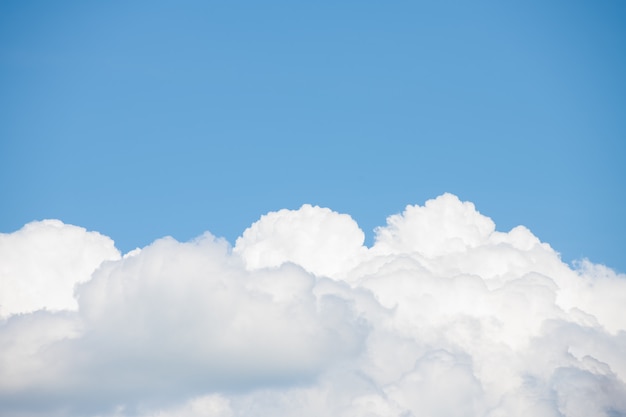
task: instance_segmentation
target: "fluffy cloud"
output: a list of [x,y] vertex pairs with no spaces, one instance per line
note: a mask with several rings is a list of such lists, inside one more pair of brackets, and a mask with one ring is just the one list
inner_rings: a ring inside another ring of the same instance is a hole
[[[285,265],[270,272],[251,274],[245,270],[239,257],[231,255],[228,244],[207,234],[189,243],[180,243],[170,238],[161,239],[137,253],[115,262],[104,262],[89,281],[80,285],[76,293],[80,310],[75,314],[39,312],[40,317],[16,316],[6,320],[3,343],[10,348],[4,358],[12,366],[0,370],[4,390],[0,394],[0,404],[17,393],[24,398],[37,398],[44,389],[48,396],[39,400],[44,409],[69,408],[79,416],[121,405],[131,410],[141,404],[166,403],[186,394],[217,390],[246,390],[259,385],[280,386],[309,381],[336,360],[358,354],[363,344],[364,326],[358,323],[352,312],[351,301],[338,296],[316,295],[313,290],[316,278],[295,265]],[[58,330],[32,340],[28,337],[44,322],[53,324]],[[270,279],[287,285],[262,285]]]
[[96,232],[88,232],[83,228],[64,224],[57,220],[45,220],[27,224],[19,231],[9,234],[0,234],[0,318],[19,313],[26,313],[45,308],[50,310],[77,309],[77,304],[72,292],[75,284],[89,280],[90,276],[103,261],[120,259],[120,255],[111,239]]
[[237,241],[234,251],[242,257],[248,269],[257,269],[277,266],[287,262],[293,262],[314,274],[338,277],[343,276],[345,272],[358,264],[366,250],[364,246],[364,233],[350,216],[334,212],[329,209],[304,205],[298,211],[284,210],[269,213],[249,227]]
[[97,416],[341,416],[626,416],[626,314],[626,276],[584,260],[574,268],[563,263],[556,252],[521,226],[502,233],[470,203],[447,193],[421,206],[409,206],[378,229],[374,246],[363,247],[363,233],[349,216],[311,205],[266,214],[243,233],[234,246],[207,233],[185,244],[166,237],[121,259],[107,237],[55,221],[31,224],[13,234],[0,236],[0,264],[4,321],[0,325],[0,414],[10,416],[68,415]]

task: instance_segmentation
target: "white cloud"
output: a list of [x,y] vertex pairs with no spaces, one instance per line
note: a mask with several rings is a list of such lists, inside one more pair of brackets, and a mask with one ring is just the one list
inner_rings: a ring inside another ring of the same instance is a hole
[[236,243],[234,250],[244,259],[247,268],[251,270],[277,266],[287,262],[292,262],[315,274],[336,277],[341,276],[348,270],[357,265],[364,252],[364,233],[350,216],[336,213],[326,208],[308,205],[304,205],[298,210],[282,210],[266,214],[246,230]]
[[29,223],[18,231],[10,234],[0,234],[0,318],[13,314],[30,312],[44,308],[51,310],[75,309],[77,305],[73,293],[74,285],[88,280],[93,272],[103,261],[119,259],[120,255],[111,239],[96,232],[88,232],[83,228],[64,224],[57,220],[43,220]]
[[[470,204],[448,194],[390,217],[371,248],[363,247],[363,233],[349,216],[310,206],[267,214],[245,231],[233,247],[209,234],[184,244],[167,237],[120,259],[108,238],[57,222],[38,224],[1,238],[2,298],[14,300],[0,327],[0,415],[41,415],[122,416],[348,416],[611,416],[626,415],[626,315],[621,313],[626,302],[626,276],[583,260],[574,270],[562,262],[557,253],[522,226],[504,233]],[[19,291],[44,294],[51,285],[56,290],[34,302]],[[52,244],[49,227],[61,230]],[[5,242],[19,242],[20,256],[8,256],[19,245]],[[50,265],[57,265],[58,272],[46,273]],[[22,288],[13,284],[28,276]],[[46,241],[46,256],[38,255]]]
[[163,410],[157,411],[150,415],[153,417],[232,417],[233,415],[228,398],[219,394],[210,394],[194,398],[186,403],[168,410]]
[[495,230],[495,225],[492,220],[479,214],[472,203],[462,202],[455,196],[451,194],[445,194],[436,199],[430,200],[423,206],[407,206],[404,213],[390,216],[387,220],[387,226],[377,229],[376,247],[384,253],[408,253],[417,252],[424,256],[429,257],[464,251],[484,243]]
[[[90,280],[77,289],[79,311],[74,314],[39,313],[41,317],[15,316],[8,319],[3,333],[6,345],[15,347],[2,352],[2,358],[13,365],[0,371],[5,390],[0,393],[0,404],[15,390],[25,397],[34,396],[50,382],[55,381],[48,398],[40,400],[50,407],[60,407],[65,399],[77,395],[71,405],[73,413],[88,415],[100,407],[113,407],[120,403],[131,409],[142,404],[165,403],[179,396],[217,389],[242,390],[257,386],[277,386],[308,382],[328,366],[344,357],[356,355],[362,347],[365,329],[354,318],[349,300],[336,296],[313,294],[316,278],[292,263],[271,271],[271,276],[278,282],[290,282],[288,298],[281,287],[261,285],[268,280],[267,270],[254,275],[246,271],[240,258],[231,254],[227,243],[207,234],[191,242],[182,244],[170,238],[161,239],[137,253],[114,262],[103,263]],[[46,320],[71,329],[26,343],[37,324]]]

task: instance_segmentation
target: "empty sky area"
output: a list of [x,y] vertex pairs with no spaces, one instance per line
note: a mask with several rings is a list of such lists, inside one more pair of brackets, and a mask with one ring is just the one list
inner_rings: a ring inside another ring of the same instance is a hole
[[56,218],[110,235],[124,252],[168,234],[185,241],[207,230],[232,242],[262,213],[309,203],[352,214],[372,243],[374,227],[385,225],[385,217],[448,191],[475,203],[478,209],[494,219],[500,231],[524,224],[569,260],[585,258],[625,271],[626,224],[623,214],[626,194],[624,161],[626,142],[626,10],[622,2],[536,1],[508,5],[501,2],[321,2],[297,4],[279,1],[230,3],[224,2],[25,2],[9,1],[0,5],[0,230],[11,233],[32,220]]

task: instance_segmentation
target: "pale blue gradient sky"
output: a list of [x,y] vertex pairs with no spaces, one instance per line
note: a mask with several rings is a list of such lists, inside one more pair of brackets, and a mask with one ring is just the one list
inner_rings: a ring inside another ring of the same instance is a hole
[[4,1],[0,7],[0,232],[12,232],[33,219],[56,218],[110,235],[123,252],[168,234],[184,241],[207,230],[232,242],[264,212],[310,203],[352,214],[371,241],[374,227],[385,224],[385,217],[448,191],[472,202],[503,231],[522,223],[570,260],[584,257],[626,272],[625,173],[626,131],[626,3],[569,1],[489,2],[261,2],[154,2]]

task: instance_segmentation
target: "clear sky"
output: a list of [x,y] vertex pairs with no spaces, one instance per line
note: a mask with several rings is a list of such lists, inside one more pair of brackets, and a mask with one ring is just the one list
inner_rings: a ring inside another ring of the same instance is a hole
[[55,218],[109,235],[123,253],[167,234],[185,241],[208,230],[233,242],[248,226],[268,211],[311,203],[352,215],[372,242],[373,227],[385,225],[385,217],[448,191],[472,202],[504,232],[521,223],[560,252],[566,261],[585,257],[626,272],[626,185],[626,3],[620,1],[428,2],[308,2],[4,1],[0,5],[0,233],[13,232],[32,220]]

